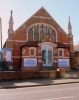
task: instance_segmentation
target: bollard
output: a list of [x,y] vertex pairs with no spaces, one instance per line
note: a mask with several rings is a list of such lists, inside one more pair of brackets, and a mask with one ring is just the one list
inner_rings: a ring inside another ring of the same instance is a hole
[[59,75],[60,78],[65,78],[65,69],[63,68],[58,69],[60,70]]
[[56,78],[60,78],[59,74],[60,72],[59,68],[58,69],[57,67]]

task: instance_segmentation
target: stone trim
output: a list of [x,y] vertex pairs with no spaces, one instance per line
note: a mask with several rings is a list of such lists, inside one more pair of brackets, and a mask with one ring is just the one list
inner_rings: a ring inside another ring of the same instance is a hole
[[41,16],[31,16],[35,18],[47,19],[53,19],[51,17],[47,17]]
[[54,63],[58,63],[58,60],[54,60],[53,64]]
[[50,45],[54,47],[58,47],[56,46],[58,45],[50,42],[43,42],[45,43],[41,43],[40,46],[46,45]]
[[29,58],[29,57],[32,58],[42,58],[42,56],[23,56],[20,58],[26,58],[24,57]]
[[42,60],[40,59],[37,60],[39,61],[37,62],[42,63]]
[[62,59],[67,58],[71,58],[69,57],[60,57],[56,56],[53,58],[60,58]]
[[19,40],[13,40],[9,39],[6,41],[10,41],[19,42],[25,42],[27,41]]

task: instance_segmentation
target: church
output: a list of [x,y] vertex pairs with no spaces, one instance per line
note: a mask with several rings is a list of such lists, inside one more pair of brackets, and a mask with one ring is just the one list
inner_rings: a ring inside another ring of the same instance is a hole
[[14,24],[13,18],[12,11],[11,12],[9,23],[8,36],[7,40],[5,42],[4,47],[6,48],[10,48],[12,51],[12,59],[10,63],[11,69],[12,70],[16,70],[21,69],[23,71],[34,71],[47,70],[51,69],[51,70],[59,68],[65,68],[65,70],[70,70],[72,66],[71,66],[73,53],[74,49],[73,39],[72,28],[70,20],[70,16],[68,22],[68,32],[66,33],[61,27],[53,18],[46,10],[44,7],[42,7],[36,12],[27,20],[17,29],[14,32],[13,28],[13,24]]

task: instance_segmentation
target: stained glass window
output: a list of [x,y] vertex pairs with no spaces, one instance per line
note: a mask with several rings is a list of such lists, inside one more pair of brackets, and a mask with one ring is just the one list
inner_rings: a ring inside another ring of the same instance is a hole
[[40,41],[38,40],[43,41],[43,40],[47,34],[48,35],[49,35],[52,41],[55,42],[56,42],[56,32],[53,28],[53,27],[45,23],[46,24],[42,23],[38,23],[33,25],[29,28],[28,33],[28,41]]
[[39,41],[39,32],[37,28],[36,28],[34,32],[34,41]]
[[33,41],[33,31],[31,27],[28,31],[28,41]]
[[56,42],[56,34],[54,30],[52,30],[51,33],[51,38],[53,42]]
[[43,41],[44,37],[45,39],[45,35],[44,31],[41,31],[40,34],[40,41]]

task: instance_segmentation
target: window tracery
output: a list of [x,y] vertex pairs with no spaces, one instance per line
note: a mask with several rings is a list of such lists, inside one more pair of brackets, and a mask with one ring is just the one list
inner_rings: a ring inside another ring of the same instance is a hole
[[27,32],[28,34],[27,35],[28,39],[26,40],[31,41],[43,41],[44,37],[45,38],[48,34],[49,36],[53,42],[56,42],[57,40],[57,32],[54,27],[49,25],[45,23],[37,23],[32,25],[28,28]]

